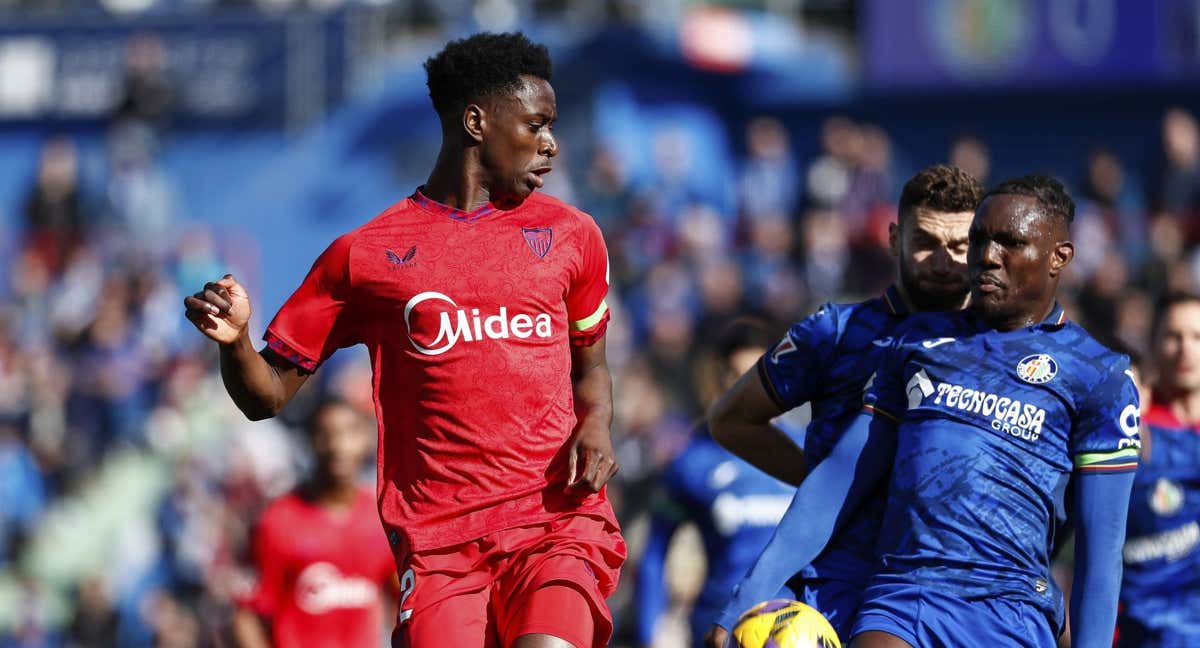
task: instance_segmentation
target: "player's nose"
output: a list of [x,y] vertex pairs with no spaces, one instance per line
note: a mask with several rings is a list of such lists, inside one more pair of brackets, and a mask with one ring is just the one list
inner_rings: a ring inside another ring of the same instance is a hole
[[548,158],[552,158],[556,156],[558,152],[558,146],[556,138],[551,133],[547,133],[541,140],[539,147],[538,153]]
[[994,242],[990,241],[983,245],[980,251],[979,258],[980,264],[985,267],[1000,267],[1002,258],[1001,251],[1001,246]]

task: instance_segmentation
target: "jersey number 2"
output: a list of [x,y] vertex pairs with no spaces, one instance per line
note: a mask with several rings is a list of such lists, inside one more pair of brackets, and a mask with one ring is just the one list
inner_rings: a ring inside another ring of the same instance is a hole
[[402,575],[400,581],[400,599],[399,603],[400,611],[398,617],[398,623],[403,624],[411,617],[413,610],[409,609],[403,609],[406,602],[413,592],[415,585],[415,574],[412,568],[408,568]]

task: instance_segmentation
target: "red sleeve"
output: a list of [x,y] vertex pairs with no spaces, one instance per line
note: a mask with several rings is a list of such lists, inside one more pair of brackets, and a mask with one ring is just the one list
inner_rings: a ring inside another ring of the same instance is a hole
[[256,577],[253,589],[249,596],[238,603],[244,607],[248,607],[263,617],[273,617],[277,611],[280,594],[283,588],[283,579],[285,571],[283,555],[275,539],[274,526],[274,516],[269,508],[260,521],[253,536],[253,559]]
[[570,336],[573,346],[587,346],[593,344],[604,336],[609,318],[609,311],[605,300],[609,285],[609,265],[607,252],[601,231],[592,218],[582,214],[583,223],[582,232],[581,259],[577,270],[571,281],[567,296],[567,311],[570,324]]
[[361,341],[355,325],[360,321],[354,315],[350,299],[351,285],[349,270],[349,257],[354,235],[348,234],[337,238],[317,259],[300,286],[285,303],[270,324],[264,337],[271,349],[304,370],[312,372],[339,348],[350,346]]

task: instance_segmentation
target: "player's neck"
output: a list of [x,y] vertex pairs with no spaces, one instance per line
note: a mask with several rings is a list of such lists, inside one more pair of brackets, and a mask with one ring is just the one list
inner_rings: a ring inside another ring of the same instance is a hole
[[1200,390],[1188,391],[1168,388],[1164,390],[1167,407],[1179,422],[1185,425],[1192,426],[1200,425]]
[[984,318],[988,325],[999,332],[1008,332],[1035,325],[1045,320],[1055,308],[1056,300],[1052,297],[1049,302],[1031,311],[998,320],[992,320]]
[[440,152],[434,167],[421,190],[426,197],[437,202],[460,210],[469,212],[487,204],[491,198],[483,180],[483,175],[478,166],[468,159],[468,155],[461,151],[449,150],[444,147]]
[[330,479],[323,479],[318,475],[313,481],[311,491],[315,502],[320,506],[339,510],[351,508],[358,496],[358,486],[353,482],[344,483]]
[[969,301],[969,292],[960,298],[942,303],[935,301],[930,301],[926,303],[914,300],[909,290],[902,281],[897,281],[896,287],[902,302],[909,313],[926,312],[953,311],[963,309]]

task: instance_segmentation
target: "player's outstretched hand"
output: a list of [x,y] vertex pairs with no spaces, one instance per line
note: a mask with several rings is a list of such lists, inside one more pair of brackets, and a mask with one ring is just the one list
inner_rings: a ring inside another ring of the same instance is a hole
[[571,440],[568,458],[568,490],[598,492],[619,470],[608,429],[596,426],[579,427]]
[[725,628],[714,623],[705,634],[703,640],[705,648],[726,648],[726,644],[729,639],[729,633]]
[[204,288],[193,295],[185,298],[185,316],[206,336],[222,344],[229,344],[235,341],[245,332],[251,313],[249,298],[243,286],[230,274],[226,274],[221,280],[205,284]]

